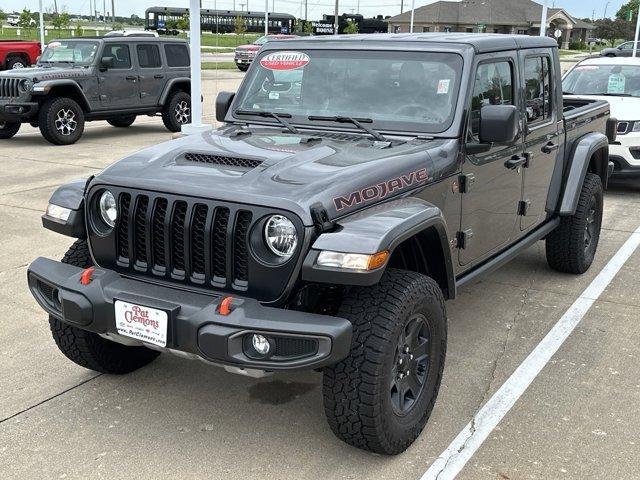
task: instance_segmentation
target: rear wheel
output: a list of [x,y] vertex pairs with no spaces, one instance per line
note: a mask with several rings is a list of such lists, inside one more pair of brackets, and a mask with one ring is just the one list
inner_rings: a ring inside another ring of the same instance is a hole
[[108,119],[107,122],[111,125],[118,128],[125,128],[129,127],[134,123],[136,119],[136,115],[129,115],[125,116],[121,116],[116,118]]
[[6,122],[0,121],[0,139],[9,139],[17,134],[21,126],[20,122]]
[[175,91],[169,98],[163,107],[162,114],[163,123],[168,130],[172,132],[180,132],[182,125],[191,123],[191,96],[187,93],[183,91]]
[[70,98],[64,97],[52,98],[44,102],[40,109],[38,117],[38,124],[41,132],[44,138],[51,143],[57,145],[69,145],[75,143],[83,135],[85,120],[83,111],[79,104]]
[[432,411],[439,389],[446,352],[447,326],[443,295],[437,283],[432,279],[420,274],[403,270],[389,269],[378,284],[372,287],[353,288],[345,295],[338,315],[351,321],[353,325],[352,350],[347,358],[324,370],[323,389],[325,412],[331,429],[338,438],[356,447],[382,454],[397,454],[406,450],[421,433]]
[[[50,316],[49,321],[53,337],[60,351],[73,362],[88,369],[103,373],[116,374],[123,374],[131,372],[153,361],[160,353],[142,346],[127,346],[107,340],[95,333],[79,329]],[[86,240],[78,240],[72,245],[63,258],[61,262],[83,268],[91,267],[92,263]]]
[[29,66],[28,62],[22,58],[20,57],[12,57],[7,60],[6,65],[6,69],[23,69]]
[[563,217],[560,224],[546,239],[546,255],[548,263],[555,270],[566,273],[581,274],[587,271],[593,262],[599,241],[603,212],[603,188],[600,176],[587,172],[582,188],[575,214],[569,217]]
[[245,65],[237,64],[237,67],[240,71],[245,72],[249,69],[248,65]]

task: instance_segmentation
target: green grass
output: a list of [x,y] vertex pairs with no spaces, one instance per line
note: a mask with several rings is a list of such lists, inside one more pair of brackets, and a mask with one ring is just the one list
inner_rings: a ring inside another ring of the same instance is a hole
[[234,62],[202,62],[202,70],[215,70],[217,69],[222,70],[237,69],[237,68]]

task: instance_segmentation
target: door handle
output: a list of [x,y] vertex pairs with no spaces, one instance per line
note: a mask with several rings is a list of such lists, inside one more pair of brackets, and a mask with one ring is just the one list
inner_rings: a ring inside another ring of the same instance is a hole
[[134,81],[135,82],[138,78],[137,76],[129,75],[130,76],[125,76],[126,80],[130,81]]
[[547,144],[542,147],[541,151],[546,154],[550,154],[551,153],[559,148],[559,145],[552,142],[548,142]]
[[513,170],[523,166],[527,161],[527,157],[515,155],[506,161],[505,160],[504,166],[509,169]]
[[155,76],[154,74],[154,79],[163,79],[164,77],[164,75],[160,74],[156,74]]

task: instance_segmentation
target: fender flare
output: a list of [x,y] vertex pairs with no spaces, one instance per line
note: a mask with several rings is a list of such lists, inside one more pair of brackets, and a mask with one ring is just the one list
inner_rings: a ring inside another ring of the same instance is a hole
[[190,85],[191,81],[189,77],[181,77],[172,79],[166,84],[159,101],[159,105],[163,107],[166,102],[169,94],[171,90],[176,84],[181,83],[186,83]]
[[91,106],[84,92],[78,83],[70,79],[61,79],[59,80],[47,80],[36,83],[32,94],[35,96],[45,96],[49,94],[52,89],[59,87],[71,87],[79,95],[82,102],[82,106],[87,112],[91,111]]
[[50,197],[49,203],[72,210],[71,211],[68,220],[64,223],[56,219],[50,217],[45,213],[42,217],[42,223],[44,228],[48,229],[60,234],[80,239],[86,238],[86,232],[84,216],[84,197],[85,187],[92,177],[88,179],[81,179],[73,181],[58,187]]
[[564,216],[570,216],[574,214],[576,210],[579,198],[586,174],[589,168],[591,159],[598,150],[605,149],[606,154],[601,161],[602,165],[597,165],[596,173],[602,178],[604,187],[606,187],[608,178],[608,147],[609,143],[608,139],[604,134],[597,132],[592,132],[575,141],[571,151],[569,162],[569,169],[566,175],[566,179],[560,202],[559,215]]
[[446,222],[440,208],[419,198],[406,198],[393,200],[352,214],[338,221],[334,231],[321,234],[314,242],[303,263],[302,279],[311,282],[367,286],[373,285],[379,282],[386,268],[386,264],[374,271],[351,271],[335,268],[317,266],[317,259],[320,252],[324,250],[353,253],[372,254],[386,250],[392,254],[402,242],[427,229],[434,229],[442,249],[446,278],[447,298],[454,298],[456,290],[455,276]]

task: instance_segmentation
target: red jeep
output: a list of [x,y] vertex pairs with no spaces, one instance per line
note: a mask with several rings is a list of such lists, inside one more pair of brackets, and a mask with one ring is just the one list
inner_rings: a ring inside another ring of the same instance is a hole
[[39,42],[35,41],[11,40],[0,40],[0,70],[7,69],[17,69],[29,67],[30,65],[35,64],[38,57],[41,53],[41,47]]

